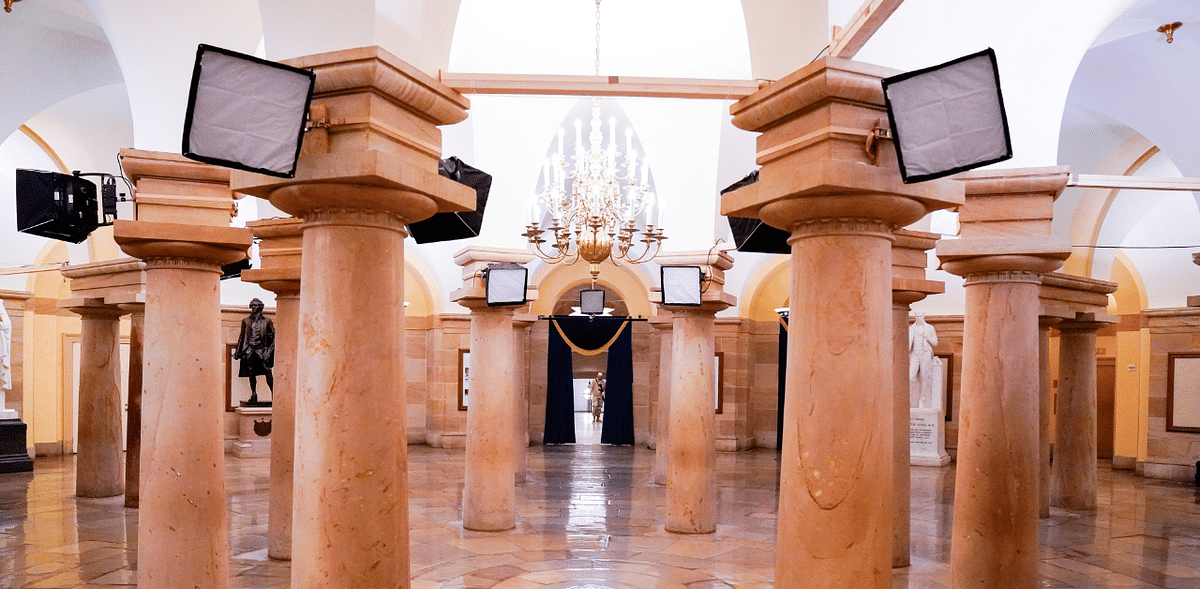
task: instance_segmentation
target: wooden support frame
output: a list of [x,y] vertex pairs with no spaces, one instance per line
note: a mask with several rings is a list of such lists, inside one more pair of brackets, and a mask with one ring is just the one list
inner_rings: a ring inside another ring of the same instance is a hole
[[1188,191],[1195,191],[1200,190],[1200,178],[1161,178],[1134,176],[1112,175],[1071,174],[1067,186],[1082,188],[1155,190]]
[[857,53],[901,4],[904,0],[868,0],[857,10],[845,27],[835,28],[830,47],[830,56],[849,59],[854,57]]
[[609,76],[495,74],[452,73],[441,71],[438,80],[461,94],[534,95],[674,98],[685,99],[710,99],[739,100],[759,90],[759,83],[753,80],[734,80]]

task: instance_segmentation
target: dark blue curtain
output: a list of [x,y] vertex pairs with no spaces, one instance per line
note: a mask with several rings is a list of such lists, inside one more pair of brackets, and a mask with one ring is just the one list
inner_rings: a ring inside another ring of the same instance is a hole
[[604,414],[601,443],[606,444],[634,445],[634,429],[632,403],[632,329],[628,325],[608,349],[608,358],[605,393]]
[[543,444],[567,444],[576,442],[574,426],[574,406],[572,374],[572,361],[571,350],[552,324],[549,330],[549,338],[547,356],[547,397],[544,435]]
[[779,329],[778,360],[777,421],[777,450],[782,451],[786,377],[787,363],[788,331],[786,325],[787,319],[783,319]]

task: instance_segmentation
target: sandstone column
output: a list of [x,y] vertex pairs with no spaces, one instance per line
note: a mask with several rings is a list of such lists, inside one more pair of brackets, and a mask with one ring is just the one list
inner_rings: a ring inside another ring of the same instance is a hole
[[1050,349],[1049,344],[1050,326],[1058,322],[1059,318],[1049,317],[1039,317],[1039,483],[1039,518],[1050,518],[1051,492],[1051,478],[1052,474],[1051,457],[1050,425],[1052,412],[1050,392],[1050,370],[1049,361]]
[[659,332],[660,340],[660,351],[658,371],[659,376],[658,387],[655,439],[655,463],[652,475],[654,484],[667,485],[667,442],[669,438],[671,385],[673,332],[672,327],[673,320],[668,310],[659,306],[657,315],[650,319],[651,326]]
[[122,309],[130,312],[130,347],[127,380],[128,407],[126,419],[125,484],[125,507],[138,508],[140,488],[140,458],[141,422],[143,387],[144,319],[144,303],[121,305]]
[[143,589],[176,589],[183,587],[222,589],[228,585],[228,549],[223,442],[224,389],[219,284],[221,266],[244,258],[251,243],[250,230],[228,227],[233,207],[228,186],[229,171],[188,160],[176,155],[123,149],[122,165],[137,187],[138,221],[116,220],[113,238],[127,254],[145,260],[146,302],[142,413],[141,476],[138,534],[138,586]]
[[528,469],[527,452],[530,438],[529,433],[528,362],[527,357],[531,326],[537,322],[536,316],[526,315],[514,318],[514,348],[516,355],[514,359],[514,380],[516,388],[516,401],[514,405],[515,433],[515,482],[519,484],[526,482]]
[[269,199],[275,207],[304,220],[299,330],[296,411],[295,489],[293,499],[293,547],[292,586],[343,589],[363,587],[410,588],[405,400],[403,279],[405,226],[435,213],[470,210],[475,202],[474,190],[437,175],[441,125],[465,120],[468,101],[446,86],[376,46],[297,58],[285,62],[317,73],[313,108],[328,108],[328,141],[306,144],[293,179],[277,179],[236,171],[231,179],[235,190]]
[[822,58],[732,105],[733,123],[740,128],[762,132],[758,140],[760,181],[722,196],[722,214],[757,218],[791,233],[792,273],[777,550],[775,586],[793,588],[852,587],[856,589],[890,587],[893,543],[892,457],[894,409],[891,299],[892,231],[919,219],[930,211],[962,203],[962,185],[949,180],[906,185],[900,178],[892,145],[883,143],[875,159],[862,147],[875,124],[887,116],[879,80],[893,71],[841,59]]
[[1056,328],[1060,333],[1059,364],[1059,385],[1055,411],[1056,423],[1053,467],[1052,506],[1075,510],[1096,510],[1097,495],[1096,331],[1108,324],[1081,313],[1085,316],[1059,323]]
[[965,277],[966,301],[964,328],[964,357],[951,558],[951,585],[957,589],[994,588],[1032,589],[1038,582],[1039,434],[1038,320],[1040,276],[1057,268],[1071,254],[1067,242],[1049,236],[1053,202],[1065,187],[1070,174],[1067,168],[1032,169],[969,172],[958,177],[966,181],[966,203],[960,210],[961,240],[943,240],[936,249],[946,271]]
[[120,318],[124,311],[93,300],[65,302],[70,310],[82,317],[80,366],[79,370],[77,459],[76,464],[76,494],[80,497],[108,497],[122,494],[124,485],[122,446],[122,409],[120,386]]
[[501,531],[515,528],[515,480],[517,419],[513,410],[518,401],[515,372],[520,366],[514,357],[513,320],[515,306],[487,306],[486,281],[482,276],[490,263],[527,263],[534,256],[526,250],[504,250],[474,247],[461,250],[454,259],[463,269],[464,287],[451,294],[451,300],[471,309],[471,402],[467,414],[466,454],[463,499],[463,528],[475,531]]
[[291,560],[294,474],[295,432],[295,402],[297,386],[297,344],[299,333],[300,287],[302,236],[300,219],[289,218],[254,221],[246,224],[260,240],[259,251],[262,268],[242,271],[242,281],[256,283],[276,294],[276,342],[271,414],[271,456],[268,522],[268,557],[279,560]]
[[929,295],[944,292],[944,283],[925,280],[925,269],[928,264],[926,252],[936,244],[940,235],[906,230],[894,231],[896,240],[893,245],[892,277],[893,388],[893,484],[892,488],[894,511],[892,562],[893,569],[910,566],[911,500],[910,409],[911,405],[909,371],[909,315],[912,303],[922,300]]
[[665,529],[670,532],[690,534],[713,533],[716,529],[717,517],[715,399],[713,360],[715,353],[715,314],[737,302],[734,296],[723,291],[724,272],[732,266],[733,258],[723,251],[658,254],[656,260],[660,265],[701,266],[710,285],[702,294],[700,306],[671,306],[672,320],[671,359],[667,436],[663,445],[666,450],[666,484]]

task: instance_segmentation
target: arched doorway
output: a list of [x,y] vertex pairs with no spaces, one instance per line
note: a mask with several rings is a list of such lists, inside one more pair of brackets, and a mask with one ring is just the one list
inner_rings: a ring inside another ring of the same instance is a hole
[[[614,289],[597,288],[605,291],[605,314],[593,317],[585,316],[579,313],[579,299],[581,291],[592,288],[590,284],[579,284],[569,289],[560,296],[554,305],[548,332],[547,393],[546,417],[543,441],[549,444],[607,444],[630,445],[634,444],[633,421],[633,397],[632,343],[628,305]],[[603,394],[595,394],[598,387]]]

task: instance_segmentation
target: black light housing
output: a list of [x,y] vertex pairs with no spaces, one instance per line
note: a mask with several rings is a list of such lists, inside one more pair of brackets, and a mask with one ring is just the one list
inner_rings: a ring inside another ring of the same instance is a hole
[[487,306],[518,306],[526,304],[527,269],[518,264],[512,263],[490,264],[484,273]]
[[315,81],[316,73],[201,43],[198,47],[183,129],[182,155],[198,161],[283,178],[294,177]]
[[492,176],[465,163],[455,156],[439,160],[439,175],[475,189],[476,193],[476,206],[475,211],[438,213],[425,220],[409,224],[410,233],[418,244],[457,240],[477,237],[480,232],[492,181]]
[[603,314],[605,309],[605,291],[602,289],[586,289],[580,291],[580,313],[587,315],[596,315]]
[[38,170],[16,169],[16,182],[17,231],[24,233],[75,243],[83,242],[91,232],[101,226],[111,225],[116,216],[116,197],[113,177],[106,174],[87,174],[105,176],[102,186],[103,201],[98,200],[96,183],[82,178],[78,171],[73,175]]
[[1014,155],[1001,92],[995,52],[990,48],[935,66],[882,79],[884,95],[901,175],[904,183],[915,183],[942,177],[1009,159]]
[[[787,241],[790,235],[786,232],[766,224],[761,219],[729,216],[727,219],[738,251],[777,254],[787,254],[791,252],[791,248]],[[759,177],[759,171],[755,170],[739,181],[720,191],[721,195],[757,182]]]
[[700,266],[661,266],[662,305],[675,306],[699,306],[701,302],[702,274]]

